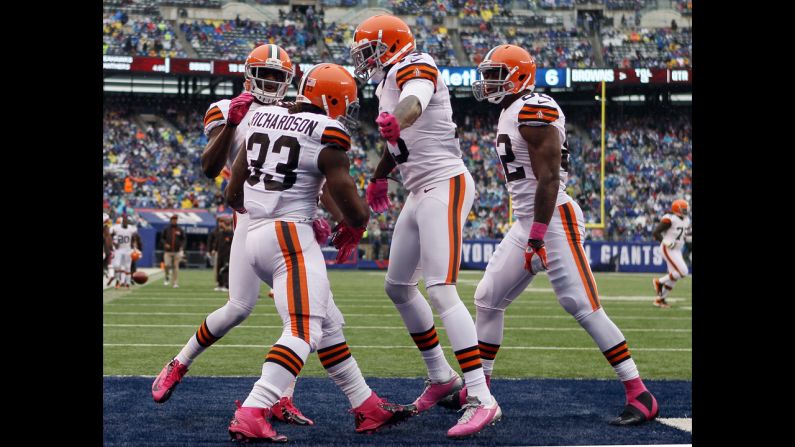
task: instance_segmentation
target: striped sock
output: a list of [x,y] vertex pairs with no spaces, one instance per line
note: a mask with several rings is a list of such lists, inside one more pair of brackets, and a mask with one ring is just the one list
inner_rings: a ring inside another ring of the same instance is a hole
[[416,333],[409,333],[420,351],[427,368],[430,379],[435,382],[444,382],[450,379],[454,372],[447,361],[441,348],[437,332],[433,324],[428,330]]
[[500,346],[499,344],[493,344],[485,342],[479,340],[478,345],[480,352],[480,356],[483,369],[485,375],[492,375],[493,367],[496,356]]
[[176,357],[179,362],[186,366],[190,366],[194,360],[196,358],[208,347],[215,343],[215,342],[222,337],[212,334],[207,326],[207,319],[205,319],[198,329],[196,333],[189,339],[187,343]]
[[620,343],[604,351],[602,353],[614,369],[619,379],[623,382],[639,377],[639,373],[634,361],[631,357],[626,341],[622,340]]
[[355,359],[350,352],[347,342],[343,342],[319,349],[317,352],[322,365],[326,369],[329,376],[348,398],[352,408],[357,408],[370,397],[372,391],[365,381]]
[[309,354],[309,345],[298,337],[283,335],[272,347],[266,356],[262,369],[262,377],[255,383],[251,392],[242,406],[262,408],[270,408],[280,399],[284,391],[293,383],[303,367],[305,360]]

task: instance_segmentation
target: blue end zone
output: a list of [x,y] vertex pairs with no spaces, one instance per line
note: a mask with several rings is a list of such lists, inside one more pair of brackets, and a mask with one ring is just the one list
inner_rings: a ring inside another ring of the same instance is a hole
[[[488,427],[474,439],[463,441],[448,440],[445,435],[461,413],[436,407],[399,425],[371,435],[356,434],[347,399],[328,378],[300,378],[295,391],[296,405],[317,424],[308,428],[274,422],[275,429],[289,438],[289,445],[372,445],[391,446],[424,445],[520,445],[673,444],[692,443],[692,434],[655,422],[636,427],[612,427],[607,422],[620,413],[624,404],[623,386],[617,380],[560,380],[552,379],[492,380],[492,390],[500,403],[504,416],[496,426]],[[109,446],[216,446],[231,446],[226,428],[235,410],[234,399],[244,401],[257,378],[214,378],[186,376],[167,404],[157,404],[152,401],[150,389],[153,378],[129,377],[104,377],[104,445]],[[690,381],[649,381],[645,383],[659,401],[663,418],[692,418],[692,391]],[[396,379],[368,378],[368,383],[380,396],[397,403],[410,403],[423,390],[422,379]]]

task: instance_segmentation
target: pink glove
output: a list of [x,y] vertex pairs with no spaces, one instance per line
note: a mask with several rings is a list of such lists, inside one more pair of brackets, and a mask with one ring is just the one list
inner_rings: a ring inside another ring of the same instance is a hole
[[381,136],[391,143],[395,143],[400,136],[400,127],[398,122],[394,115],[386,112],[381,112],[375,122],[378,124]]
[[366,199],[368,204],[373,211],[379,213],[386,211],[391,205],[388,195],[388,181],[385,179],[371,179],[366,191]]
[[320,245],[323,246],[327,243],[328,239],[331,234],[331,229],[329,224],[324,218],[320,218],[313,221],[313,227],[315,238]]
[[252,102],[253,102],[254,98],[252,94],[247,92],[245,92],[231,100],[227,116],[227,125],[236,126],[240,123],[248,111]]
[[356,228],[351,227],[342,222],[334,228],[334,234],[332,237],[333,246],[339,250],[336,259],[337,264],[346,261],[357,247],[366,227]]

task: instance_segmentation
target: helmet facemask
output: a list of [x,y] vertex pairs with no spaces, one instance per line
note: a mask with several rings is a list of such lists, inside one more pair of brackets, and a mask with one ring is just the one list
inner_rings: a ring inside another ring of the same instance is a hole
[[360,105],[358,99],[353,100],[355,101],[350,102],[348,96],[345,96],[346,106],[345,113],[335,118],[342,123],[347,129],[352,130],[359,128],[359,122],[358,118]]
[[354,75],[361,80],[366,82],[379,71],[383,70],[383,65],[380,59],[388,52],[388,47],[380,40],[368,41],[358,44],[353,44],[350,50],[350,54],[354,65]]
[[499,63],[482,63],[477,67],[479,78],[472,83],[472,89],[475,99],[479,101],[486,99],[492,103],[498,103],[506,96],[514,92],[516,86],[508,79],[518,70],[518,66],[510,70],[505,64]]
[[245,79],[249,81],[251,94],[259,101],[266,104],[271,104],[282,100],[286,94],[293,77],[293,71],[282,67],[280,61],[275,63],[270,60],[260,63],[245,64]]

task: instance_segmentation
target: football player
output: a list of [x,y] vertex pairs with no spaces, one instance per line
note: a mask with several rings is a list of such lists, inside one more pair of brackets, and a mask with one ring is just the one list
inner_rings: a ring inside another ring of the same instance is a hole
[[121,223],[113,226],[111,230],[111,236],[113,240],[114,252],[113,261],[113,265],[116,281],[115,288],[125,287],[129,289],[131,276],[130,268],[131,260],[131,254],[133,247],[133,238],[137,236],[137,229],[134,225],[129,225],[127,213],[121,217]]
[[654,305],[663,308],[671,307],[665,300],[677,281],[688,275],[688,266],[684,260],[682,252],[686,241],[690,236],[690,220],[688,214],[688,203],[684,200],[680,199],[673,202],[670,213],[664,214],[660,222],[653,231],[654,239],[661,242],[660,246],[668,268],[668,274],[661,277],[652,279],[656,294]]
[[415,50],[415,39],[409,27],[399,18],[389,15],[376,15],[365,20],[356,28],[350,52],[357,77],[364,81],[373,78],[380,80],[375,92],[379,102],[377,123],[381,134],[387,141],[386,148],[366,190],[367,202],[374,212],[383,212],[389,208],[387,176],[397,166],[409,195],[395,225],[384,289],[395,305],[426,364],[428,375],[424,391],[414,402],[420,412],[428,410],[445,396],[458,391],[462,385],[461,377],[451,368],[442,351],[434,324],[432,308],[417,288],[420,273],[424,278],[426,291],[443,324],[470,393],[464,414],[447,433],[448,437],[458,438],[472,435],[501,418],[501,409],[487,387],[481,363],[474,321],[457,293],[456,284],[461,260],[462,229],[473,203],[475,187],[472,177],[463,162],[448,90],[431,55]]
[[102,229],[103,239],[103,274],[105,278],[110,278],[110,279],[107,285],[114,279],[114,275],[109,270],[110,263],[112,256],[113,242],[110,234],[111,222],[110,216],[106,213],[103,213],[103,225]]
[[286,441],[267,422],[268,417],[283,392],[299,374],[310,352],[316,351],[327,373],[347,396],[353,409],[356,432],[372,432],[400,421],[416,413],[416,407],[392,404],[382,399],[367,385],[355,360],[352,356],[343,333],[344,320],[331,295],[325,262],[314,222],[323,182],[329,183],[327,191],[343,216],[333,240],[339,250],[338,261],[346,258],[357,248],[369,217],[367,206],[359,197],[349,170],[350,135],[346,127],[356,123],[358,112],[357,90],[354,78],[340,65],[322,63],[309,69],[298,87],[296,104],[288,109],[277,106],[262,106],[251,116],[245,147],[238,153],[225,195],[229,204],[238,212],[248,216],[247,259],[259,278],[273,288],[276,309],[283,320],[284,331],[265,357],[261,376],[242,405],[237,401],[238,407],[228,429],[232,439]]
[[[230,169],[237,154],[244,142],[250,119],[260,107],[276,104],[283,99],[294,77],[295,69],[286,51],[273,43],[256,47],[247,57],[244,68],[247,91],[230,100],[224,99],[210,105],[204,119],[205,133],[210,139],[201,157],[203,171],[207,177],[214,178],[220,175],[225,166]],[[229,261],[229,299],[225,305],[209,314],[199,328],[175,358],[165,365],[153,383],[152,390],[153,399],[160,404],[167,401],[194,360],[206,349],[246,319],[254,309],[260,290],[260,281],[247,261],[245,252],[248,215],[235,213],[233,217],[234,234]],[[274,416],[282,421],[303,425],[312,425],[313,421],[305,416],[293,403],[291,386],[273,411]]]
[[[499,105],[502,109],[497,126],[496,151],[500,159],[517,219],[490,259],[484,276],[478,285],[475,294],[477,332],[486,374],[491,375],[495,358],[503,339],[504,313],[509,304],[520,295],[539,272],[546,272],[559,303],[583,328],[593,339],[625,387],[626,397],[625,410],[610,424],[623,425],[639,424],[655,418],[659,411],[656,399],[646,388],[640,377],[624,336],[607,315],[601,305],[596,284],[583,249],[585,230],[583,215],[579,206],[565,191],[569,162],[564,113],[552,97],[534,92],[536,69],[535,61],[526,50],[514,45],[499,45],[489,52],[478,66],[479,78],[471,85],[475,98]],[[464,388],[457,399],[461,401],[468,391]]]

